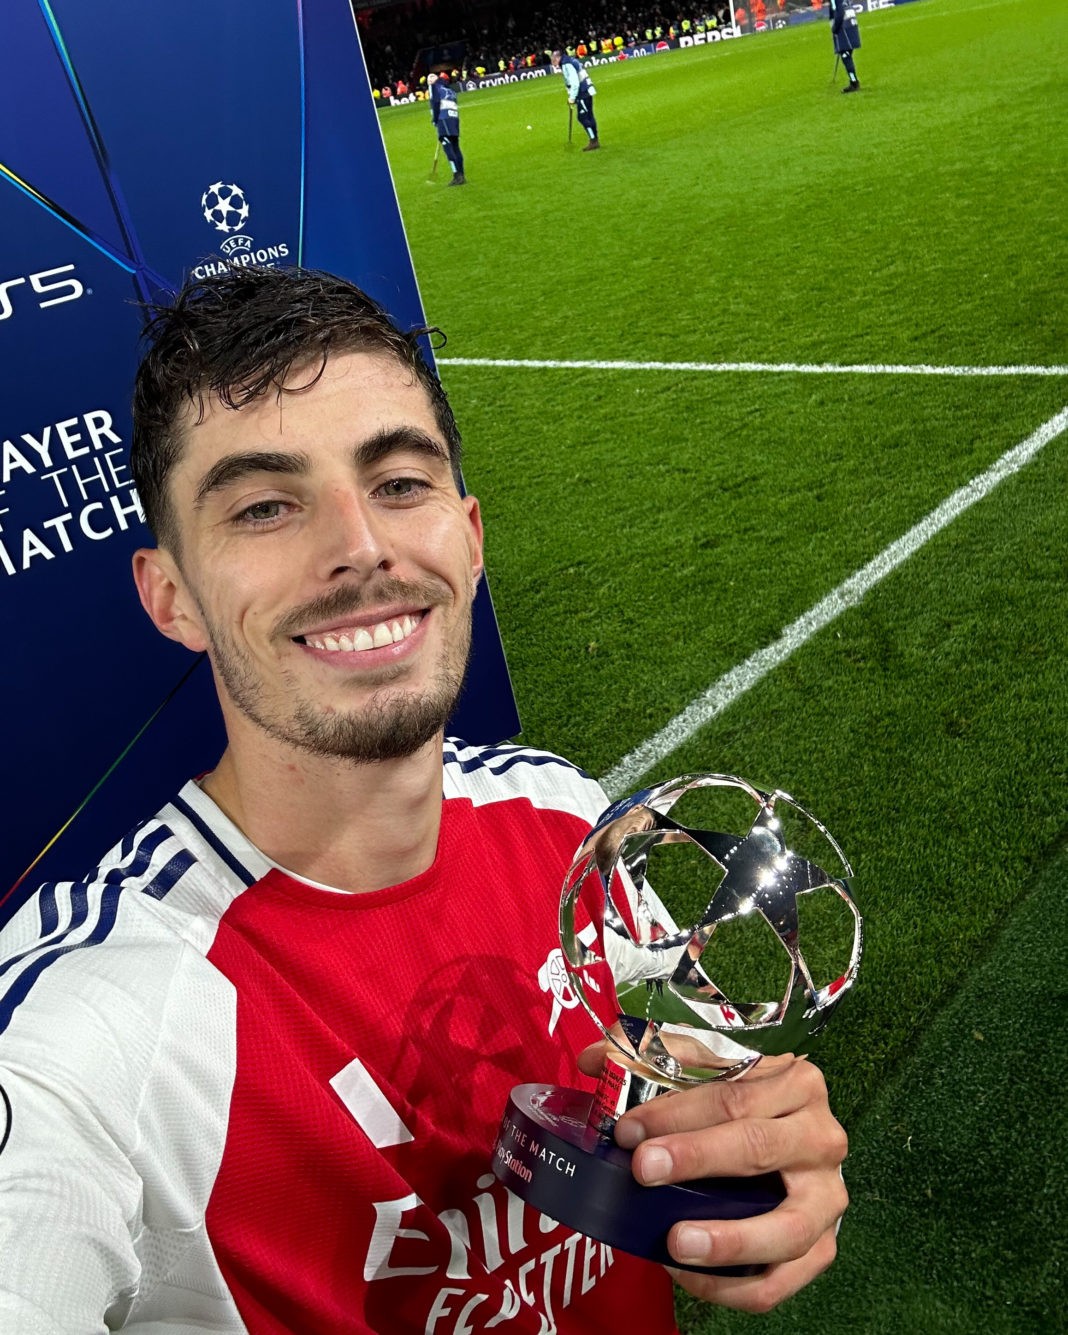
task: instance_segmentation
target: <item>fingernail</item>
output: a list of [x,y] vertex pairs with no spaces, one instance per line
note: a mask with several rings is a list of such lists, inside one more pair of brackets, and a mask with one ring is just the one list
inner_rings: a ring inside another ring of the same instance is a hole
[[645,1129],[640,1121],[633,1119],[625,1119],[617,1123],[615,1130],[615,1141],[624,1148],[634,1150],[646,1137]]
[[641,1157],[638,1169],[638,1177],[644,1185],[657,1185],[667,1181],[672,1168],[672,1161],[670,1153],[664,1148],[657,1146],[652,1146],[645,1151]]
[[685,1264],[701,1264],[709,1259],[711,1248],[708,1236],[703,1230],[683,1223],[678,1230],[673,1251],[677,1260]]

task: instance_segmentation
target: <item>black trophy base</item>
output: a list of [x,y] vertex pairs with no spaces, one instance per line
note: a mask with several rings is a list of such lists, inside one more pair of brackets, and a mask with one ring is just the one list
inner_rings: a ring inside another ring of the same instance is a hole
[[744,1276],[761,1272],[760,1266],[716,1267],[682,1266],[670,1256],[666,1244],[669,1228],[682,1219],[739,1219],[771,1211],[785,1198],[785,1190],[778,1173],[742,1178],[709,1178],[678,1184],[649,1187],[637,1183],[631,1171],[632,1154],[587,1126],[593,1095],[579,1090],[541,1084],[525,1084],[512,1090],[493,1151],[493,1171],[498,1179],[527,1204],[559,1222],[619,1250],[683,1269],[719,1275]]

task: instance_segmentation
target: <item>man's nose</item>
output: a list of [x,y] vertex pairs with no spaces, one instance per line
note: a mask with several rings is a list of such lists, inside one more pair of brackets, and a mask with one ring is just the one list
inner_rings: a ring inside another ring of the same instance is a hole
[[383,517],[377,514],[371,502],[353,490],[339,489],[331,494],[320,518],[322,574],[328,579],[351,571],[366,578],[379,568],[389,568],[394,560]]

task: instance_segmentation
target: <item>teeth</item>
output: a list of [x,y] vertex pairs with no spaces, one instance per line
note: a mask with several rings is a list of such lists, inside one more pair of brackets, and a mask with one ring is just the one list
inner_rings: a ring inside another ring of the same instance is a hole
[[305,636],[305,642],[312,648],[334,652],[360,652],[373,648],[379,648],[406,640],[418,625],[421,618],[406,615],[393,621],[379,623],[372,627],[358,627],[350,634],[330,634],[319,637]]

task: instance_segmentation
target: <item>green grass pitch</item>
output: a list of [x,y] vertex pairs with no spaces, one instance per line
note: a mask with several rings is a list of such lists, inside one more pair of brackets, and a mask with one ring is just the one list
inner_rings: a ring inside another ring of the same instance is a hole
[[[933,526],[910,557],[651,767],[645,778],[713,768],[789,789],[827,824],[852,860],[869,939],[863,979],[817,1051],[855,1148],[848,1178],[855,1201],[835,1269],[761,1329],[1044,1331],[1059,1307],[1064,1258],[1064,1048],[1055,981],[1064,903],[1068,733],[1068,430],[1068,377],[1035,372],[1065,364],[1065,9],[1059,0],[925,0],[862,18],[861,96],[843,98],[832,83],[833,49],[823,23],[609,67],[595,74],[602,152],[567,145],[567,106],[559,81],[542,80],[461,97],[467,188],[447,189],[425,105],[387,110],[380,117],[428,317],[449,334],[440,365],[466,439],[465,477],[485,512],[490,580],[529,743],[561,751],[601,776],[978,476],[1045,426],[1048,444],[953,521]],[[656,370],[650,362],[1018,368],[1005,375]],[[453,358],[637,363],[628,369],[461,366]],[[686,1335],[748,1328],[752,1321],[682,1306]]]

